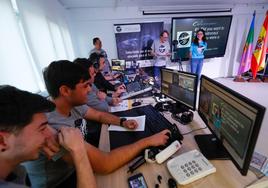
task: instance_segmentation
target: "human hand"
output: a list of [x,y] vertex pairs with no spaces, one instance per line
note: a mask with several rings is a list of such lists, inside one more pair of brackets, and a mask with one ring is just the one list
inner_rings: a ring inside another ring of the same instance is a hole
[[118,98],[119,97],[116,97],[112,98],[112,104],[114,105],[118,105],[121,101],[122,103],[122,99]]
[[46,138],[45,143],[42,149],[43,153],[44,154],[45,154],[48,159],[51,159],[56,153],[60,151],[60,146],[58,142],[58,132],[57,130],[53,128],[48,125],[46,131],[45,130]]
[[119,96],[124,92],[126,92],[126,86],[123,84],[117,87],[115,93],[117,94],[114,96]]
[[149,137],[145,138],[147,141],[150,147],[151,146],[158,146],[165,145],[167,142],[169,138],[170,132],[170,131],[166,129],[162,131]]
[[105,100],[107,96],[107,94],[101,91],[99,91],[96,93],[98,98],[101,100]]
[[136,129],[138,127],[138,123],[134,120],[127,120],[123,122],[122,126],[129,129]]
[[113,75],[113,78],[116,79],[122,75],[119,73],[115,73],[117,74]]
[[78,128],[68,127],[63,127],[60,130],[60,134],[59,132],[58,137],[60,145],[61,145],[72,154],[78,153],[76,154],[78,154],[81,152],[85,151],[85,147],[83,137],[81,132]]
[[166,56],[171,56],[171,54],[172,53],[168,52],[167,51]]

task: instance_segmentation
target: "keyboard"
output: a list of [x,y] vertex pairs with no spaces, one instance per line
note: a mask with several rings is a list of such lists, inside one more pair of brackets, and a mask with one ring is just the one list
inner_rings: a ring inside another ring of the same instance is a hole
[[128,93],[132,92],[136,92],[142,89],[140,83],[138,82],[131,82],[126,85],[126,89]]
[[123,132],[111,131],[109,132],[110,136],[110,149],[112,149],[125,145],[133,143],[141,139],[152,135],[156,133],[160,132],[165,129],[172,129],[173,125],[151,105],[147,105],[147,106],[138,107],[133,109],[120,112],[116,112],[112,114],[114,114],[121,117],[130,117],[137,116],[146,115],[145,128],[145,130],[140,132]]
[[147,87],[138,91],[129,92],[125,93],[120,97],[122,100],[131,98],[132,97],[136,96],[141,94],[152,90],[152,87],[150,86],[148,87]]

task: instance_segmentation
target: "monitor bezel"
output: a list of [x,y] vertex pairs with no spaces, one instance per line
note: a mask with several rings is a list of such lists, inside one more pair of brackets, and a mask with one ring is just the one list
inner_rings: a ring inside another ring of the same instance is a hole
[[163,77],[162,71],[165,70],[166,70],[180,74],[184,74],[192,76],[195,76],[194,93],[194,107],[192,107],[187,104],[183,103],[177,99],[170,95],[166,94],[162,92],[162,86],[161,87],[161,93],[167,96],[175,101],[180,103],[184,105],[188,108],[194,111],[196,110],[197,94],[197,88],[198,76],[195,74],[187,72],[177,70],[173,69],[165,68],[161,68],[161,85],[162,85]]
[[208,124],[206,117],[205,118],[203,114],[200,110],[200,101],[201,87],[204,79],[219,87],[229,93],[236,98],[248,104],[252,107],[258,111],[256,117],[255,124],[253,125],[252,134],[250,137],[249,145],[247,151],[246,150],[246,155],[242,169],[233,157],[229,152],[227,149],[227,151],[233,163],[243,176],[247,175],[251,160],[257,140],[262,123],[265,111],[266,108],[252,100],[237,92],[218,82],[204,75],[201,75],[199,91],[199,97],[198,108],[197,110],[199,115],[210,131],[221,144],[222,144],[221,140],[220,140]]

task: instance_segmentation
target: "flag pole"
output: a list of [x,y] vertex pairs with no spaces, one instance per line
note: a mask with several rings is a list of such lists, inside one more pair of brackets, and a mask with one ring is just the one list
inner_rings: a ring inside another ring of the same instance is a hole
[[248,33],[247,37],[243,50],[242,56],[240,61],[240,65],[239,66],[237,75],[234,80],[236,82],[243,82],[245,81],[243,77],[242,76],[243,73],[248,71],[250,68],[251,61],[253,49],[254,31],[255,17],[256,13],[255,9],[253,15],[252,19]]
[[258,71],[263,69],[265,65],[265,57],[267,48],[268,40],[268,33],[267,35],[268,27],[268,11],[267,9],[264,21],[260,32],[258,38],[256,45],[251,61],[251,67],[252,75],[252,79],[248,80],[251,82],[260,82],[260,80],[255,77],[257,77],[257,73]]

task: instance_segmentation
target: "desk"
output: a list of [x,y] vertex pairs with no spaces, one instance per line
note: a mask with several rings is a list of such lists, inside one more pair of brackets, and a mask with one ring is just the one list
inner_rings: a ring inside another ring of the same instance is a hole
[[[244,187],[249,184],[253,181],[257,179],[255,175],[249,170],[247,176],[242,176],[230,160],[212,160],[210,161],[217,169],[216,173],[210,175],[206,177],[184,186],[182,187],[207,188],[222,188],[237,188]],[[140,172],[144,175],[149,188],[154,188],[156,183],[158,183],[157,179],[157,175],[162,175],[162,182],[159,188],[168,188],[167,181],[171,176],[168,171],[166,165],[167,161],[160,165],[158,164],[149,164],[147,163],[138,168],[133,174]],[[114,172],[108,175],[96,175],[97,183],[99,188],[128,188],[127,179],[132,174],[127,174],[128,164],[122,167]],[[198,128],[205,127],[205,125],[202,121],[196,111],[194,114],[194,120],[188,125],[183,125],[173,120],[170,113],[166,112],[165,111],[164,116],[172,123],[176,123],[182,134]],[[196,134],[208,134],[210,133],[208,129],[203,129],[184,136],[183,144],[180,150],[176,152],[175,156],[199,147],[195,144],[194,136]],[[108,151],[110,150],[108,126],[103,124],[100,139],[99,148],[104,151]],[[145,104],[153,104],[154,100],[151,98],[143,99]]]

